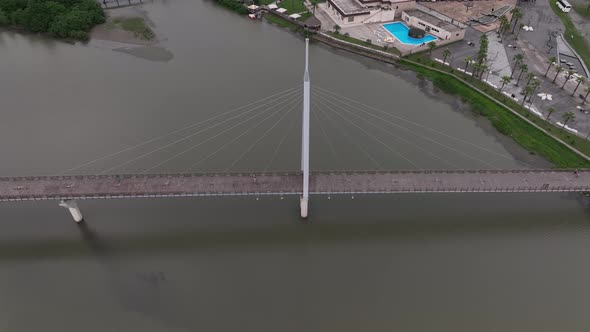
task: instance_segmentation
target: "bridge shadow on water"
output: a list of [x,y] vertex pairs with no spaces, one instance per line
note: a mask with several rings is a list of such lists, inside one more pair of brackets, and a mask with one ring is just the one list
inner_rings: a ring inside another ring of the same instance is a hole
[[[438,219],[434,218],[408,219],[389,216],[378,221],[352,223],[332,221],[313,220],[288,224],[272,224],[243,227],[232,225],[192,228],[188,226],[156,232],[146,232],[118,234],[101,234],[92,229],[92,224],[82,222],[77,226],[81,235],[79,239],[50,238],[46,239],[0,241],[0,260],[34,260],[53,257],[72,258],[87,256],[94,256],[100,261],[110,266],[119,256],[134,255],[144,255],[177,251],[194,253],[215,251],[220,252],[290,248],[312,245],[320,247],[349,242],[390,241],[401,243],[412,241],[444,240],[460,236],[476,235],[481,236],[499,236],[507,234],[544,233],[586,229],[590,228],[590,211],[588,199],[576,194],[579,204],[584,206],[584,213],[588,218],[576,218],[572,221],[556,216],[540,218],[501,218],[501,216],[482,216],[476,219],[445,216]],[[147,279],[159,279],[159,276],[151,276]]]
[[107,240],[102,237],[85,222],[77,224],[83,243],[89,251],[85,252],[95,258],[105,272],[106,280],[109,285],[108,289],[123,307],[142,314],[170,325],[177,325],[178,317],[174,318],[168,314],[162,300],[164,290],[161,287],[167,282],[164,272],[153,271],[137,270],[137,267],[131,266],[125,261],[120,259],[121,250],[112,245],[116,240]]

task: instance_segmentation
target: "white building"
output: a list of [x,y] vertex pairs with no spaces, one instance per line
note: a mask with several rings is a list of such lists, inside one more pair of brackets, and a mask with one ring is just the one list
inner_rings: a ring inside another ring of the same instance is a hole
[[396,13],[400,13],[401,11],[415,8],[415,0],[328,0],[325,7],[326,11],[339,26],[346,27],[367,23],[384,22],[392,21],[396,18]]
[[450,42],[463,39],[465,34],[465,29],[461,28],[458,26],[440,19],[424,12],[417,10],[402,11],[402,21],[407,25],[411,27],[417,27],[438,38],[437,44],[441,45]]

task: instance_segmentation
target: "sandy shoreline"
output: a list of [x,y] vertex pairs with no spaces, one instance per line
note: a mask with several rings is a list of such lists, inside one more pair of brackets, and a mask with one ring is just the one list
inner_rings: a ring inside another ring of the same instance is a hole
[[153,28],[153,24],[139,6],[133,6],[131,7],[126,7],[106,10],[107,17],[107,21],[103,24],[97,26],[90,32],[90,38],[94,40],[101,40],[127,44],[143,46],[150,45],[157,45],[159,42],[157,34],[154,38],[148,40],[143,38],[130,31],[127,31],[117,26],[112,21],[117,18],[121,18],[140,17],[144,19],[147,25],[151,28]]

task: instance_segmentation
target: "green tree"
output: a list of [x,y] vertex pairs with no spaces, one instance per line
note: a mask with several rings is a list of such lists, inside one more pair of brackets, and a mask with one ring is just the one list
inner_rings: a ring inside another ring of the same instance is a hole
[[524,59],[524,55],[522,54],[517,54],[513,56],[513,61],[515,61],[514,67],[512,68],[512,72],[510,77],[512,78],[516,70],[516,68],[522,64]]
[[578,76],[576,79],[577,84],[573,92],[572,91],[572,96],[574,96],[580,85],[585,81],[585,77],[581,76]]
[[28,12],[26,8],[24,9],[19,8],[15,11],[11,13],[9,18],[11,23],[11,24],[19,26],[24,27],[24,26],[28,19]]
[[1,9],[0,10],[0,26],[8,25],[10,22],[8,17],[5,12]]
[[517,25],[519,20],[523,15],[517,7],[516,6],[513,10],[513,12],[512,21],[514,22],[513,25],[512,33],[514,33],[514,31]]
[[506,17],[505,15],[504,15],[500,17],[500,26],[498,30],[498,36],[500,36],[505,33],[508,29],[510,25],[510,23]]
[[561,72],[565,69],[564,68],[558,65],[556,67],[556,74],[553,80],[552,79],[552,83],[555,83],[556,80],[560,72]]
[[50,24],[56,17],[65,13],[66,9],[64,5],[53,1],[37,0],[30,0],[26,12],[26,16],[24,24],[25,29],[32,32],[46,32],[48,29]]
[[505,75],[503,76],[502,76],[501,80],[502,84],[500,90],[501,92],[502,90],[505,85],[506,84],[510,82],[512,78],[509,76]]
[[479,72],[479,78],[480,80],[483,79],[483,73],[484,75],[487,71],[489,77],[489,71],[490,69],[488,65],[484,63],[485,64],[480,65]]
[[429,56],[431,56],[432,52],[433,49],[436,48],[437,45],[436,44],[434,41],[432,41],[428,43],[427,44],[429,52]]
[[445,63],[448,56],[451,55],[452,52],[447,48],[446,47],[443,51],[443,63]]
[[562,115],[562,120],[563,118],[564,122],[562,126],[562,128],[564,128],[568,122],[576,120],[575,119],[575,115],[573,112],[569,111]]
[[528,96],[533,92],[533,88],[531,85],[527,85],[521,92],[522,96],[523,94],[523,99],[521,104],[521,108],[523,106]]
[[[487,57],[489,42],[487,35],[488,34],[482,34],[479,41],[479,49],[477,55],[476,61],[478,65],[477,67],[479,72],[479,77],[481,78],[482,71],[485,60],[486,61]],[[474,72],[474,77],[478,74],[475,70]]]
[[586,102],[588,98],[588,97],[590,94],[590,87],[586,87],[584,91],[585,93],[586,91],[586,94],[584,98],[583,102]]
[[[530,85],[532,88],[532,90],[530,94],[529,95],[528,102],[532,104],[532,101],[535,95],[534,95],[539,87],[541,83],[538,79],[534,78],[530,83]],[[529,85],[528,82],[527,85]]]
[[557,58],[555,56],[551,56],[548,61],[547,61],[549,65],[547,69],[545,74],[543,75],[546,77],[548,73],[548,72],[552,66],[552,65],[556,64]]
[[0,10],[4,13],[6,18],[0,17],[3,23],[0,24],[11,24],[31,32],[40,33],[48,32],[57,37],[68,38],[84,39],[88,38],[88,31],[95,25],[105,22],[105,17],[104,12],[99,3],[95,0],[0,0]]
[[470,56],[466,56],[468,57],[464,58],[465,66],[464,70],[467,71],[467,69],[472,60],[472,57]]
[[551,115],[555,110],[555,108],[551,107],[548,110],[548,114],[545,120],[549,120],[549,118]]
[[520,80],[524,73],[526,73],[528,70],[528,65],[523,63],[519,65],[520,73],[518,77],[517,82],[516,81],[515,85],[518,86]]
[[510,21],[509,20],[510,26],[513,23],[517,15],[521,13],[519,8],[518,7],[514,7],[514,8],[510,10],[510,12],[512,15]]
[[5,14],[9,19],[11,15],[11,14],[15,12],[20,9],[23,10],[27,7],[27,1],[21,0],[0,0],[0,8]]
[[561,88],[562,89],[564,89],[565,86],[567,82],[568,82],[575,72],[572,70],[568,70],[566,74],[566,77],[564,82]]
[[517,39],[520,32],[524,27],[526,25],[522,23],[519,24],[519,29],[518,29],[516,34],[515,37]]
[[341,29],[341,27],[339,25],[335,25],[334,24],[333,29],[336,34],[340,34],[339,33]]
[[535,73],[531,72],[530,71],[527,75],[527,81],[526,85],[529,85],[531,82],[535,77],[536,76]]
[[472,64],[472,77],[477,77],[477,73],[481,70],[481,67],[479,63],[477,62],[476,62]]

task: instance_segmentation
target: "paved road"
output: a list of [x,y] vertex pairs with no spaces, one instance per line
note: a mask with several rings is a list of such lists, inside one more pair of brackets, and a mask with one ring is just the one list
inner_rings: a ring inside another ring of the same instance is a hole
[[[302,177],[300,173],[277,173],[271,174],[257,173],[243,174],[179,174],[104,176],[0,178],[0,201],[78,199],[153,197],[257,195],[295,195],[301,193]],[[567,170],[507,170],[461,171],[446,171],[337,172],[331,173],[313,173],[310,178],[310,194],[384,193],[427,193],[450,192],[541,192],[590,191],[590,170],[577,171]]]

